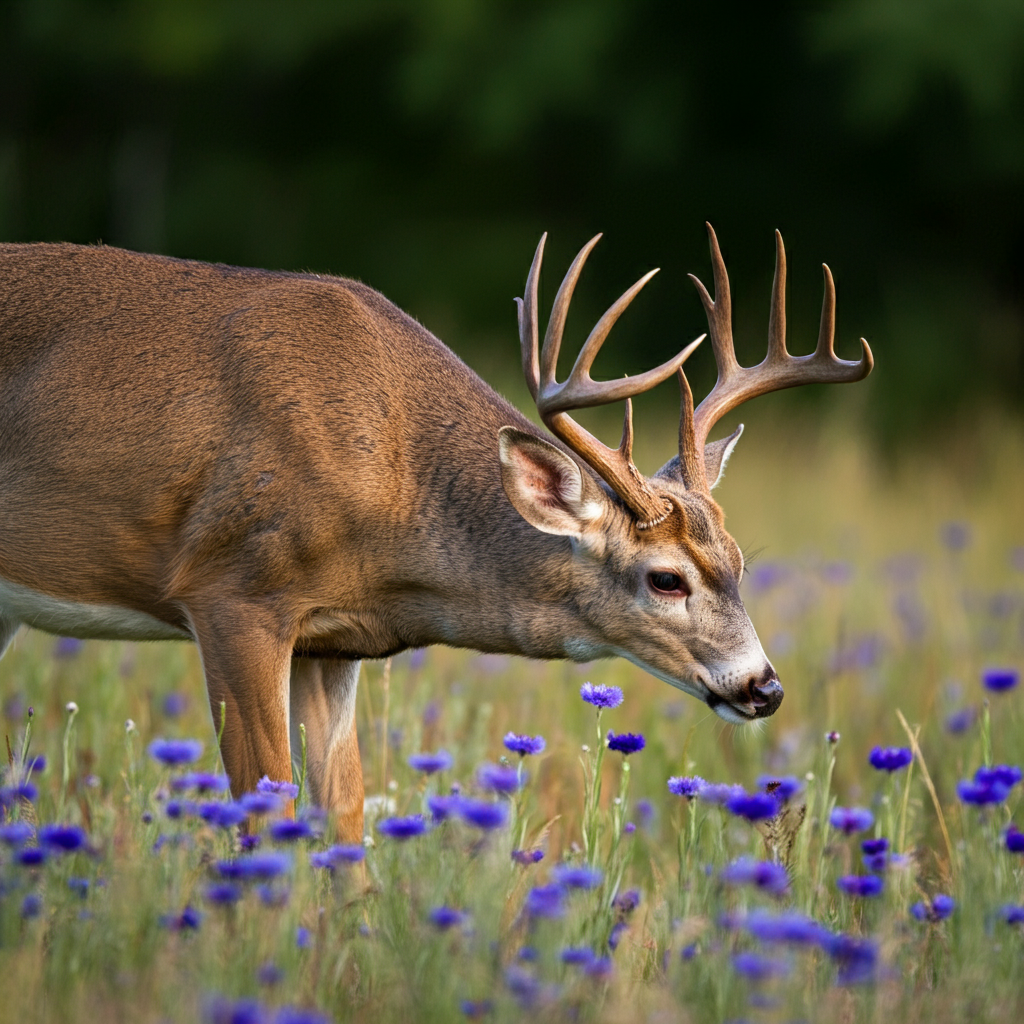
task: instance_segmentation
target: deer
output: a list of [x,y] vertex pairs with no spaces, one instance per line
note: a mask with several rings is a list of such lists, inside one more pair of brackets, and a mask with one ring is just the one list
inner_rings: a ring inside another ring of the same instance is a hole
[[[733,350],[729,280],[716,236],[708,224],[715,297],[693,276],[709,330],[656,369],[605,383],[590,378],[592,364],[614,324],[656,271],[646,274],[613,304],[590,332],[565,382],[555,380],[560,344],[573,290],[599,234],[584,246],[563,278],[539,346],[538,286],[546,237],[540,238],[517,310],[523,371],[547,435],[486,384],[430,332],[370,287],[346,278],[237,268],[91,245],[0,244],[0,653],[22,624],[57,635],[126,641],[185,640],[197,644],[213,719],[222,713],[221,756],[235,796],[254,789],[259,779],[291,780],[299,724],[306,728],[308,797],[333,815],[339,838],[356,843],[363,835],[364,783],[354,714],[360,662],[434,644],[540,659],[590,660],[618,655],[699,700],[730,723],[763,719],[777,711],[784,691],[739,597],[744,558],[711,494],[743,430],[708,441],[720,417],[755,396],[800,384],[861,381],[874,366],[866,340],[859,361],[839,360],[834,351],[835,288],[827,265],[819,335],[813,354],[793,357],[785,346],[785,251],[778,231],[767,356],[757,367],[740,366]],[[681,390],[679,451],[650,478],[633,464],[632,398],[675,375]],[[570,411],[625,400],[622,442],[611,449],[573,420]],[[718,367],[718,381],[696,409],[682,365],[707,335]]]

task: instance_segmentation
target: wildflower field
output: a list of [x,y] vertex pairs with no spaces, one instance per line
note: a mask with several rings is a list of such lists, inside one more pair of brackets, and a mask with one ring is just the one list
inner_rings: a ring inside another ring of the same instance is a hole
[[[195,650],[189,644],[86,644],[23,632],[0,665],[5,758],[0,794],[0,1022],[91,1020],[251,1022],[519,1020],[670,1021],[1018,1021],[1024,1017],[1024,686],[1024,431],[1012,423],[959,435],[959,441],[879,461],[838,421],[809,431],[749,430],[717,495],[750,562],[742,589],[748,610],[787,691],[779,713],[759,727],[728,727],[696,702],[624,663],[547,664],[434,648],[363,666],[358,721],[368,798],[365,845],[337,846],[330,821],[304,801],[299,757],[293,781],[271,780],[237,802],[227,794]],[[237,825],[251,812],[262,815],[259,835],[240,837]],[[282,800],[299,792],[295,821],[277,815]]]

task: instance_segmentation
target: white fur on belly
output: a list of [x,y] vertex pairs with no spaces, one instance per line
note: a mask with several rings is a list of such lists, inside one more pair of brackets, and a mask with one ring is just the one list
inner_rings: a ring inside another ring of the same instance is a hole
[[191,639],[191,635],[186,631],[170,625],[146,614],[116,606],[79,603],[50,596],[0,578],[0,618],[11,620],[52,634],[84,639],[141,640]]

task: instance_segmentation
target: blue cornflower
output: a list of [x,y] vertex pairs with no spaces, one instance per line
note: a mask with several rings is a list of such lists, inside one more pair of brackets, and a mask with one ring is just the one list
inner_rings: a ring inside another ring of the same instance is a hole
[[35,867],[40,866],[46,862],[49,858],[49,851],[45,848],[41,846],[35,846],[31,847],[22,847],[17,850],[14,855],[15,862],[24,867]]
[[799,779],[791,775],[784,776],[768,775],[761,775],[757,781],[757,789],[767,793],[781,803],[785,803],[801,792],[803,784]]
[[836,881],[837,888],[848,895],[859,897],[875,897],[881,894],[884,887],[883,879],[879,875],[873,874],[866,875],[848,875],[839,877]]
[[195,930],[199,928],[202,918],[202,913],[187,904],[180,914],[166,914],[161,916],[159,920],[160,926],[172,931],[178,931]]
[[582,866],[559,864],[552,871],[552,876],[557,884],[567,888],[588,889],[594,888],[601,883],[603,876],[602,871]]
[[492,1000],[486,999],[477,1000],[463,999],[460,1003],[460,1011],[467,1017],[471,1019],[475,1019],[483,1017],[492,1012],[494,1008],[494,1004]]
[[613,970],[613,962],[609,956],[595,956],[591,961],[583,966],[583,970],[588,976],[601,979],[609,978]]
[[453,795],[446,796],[436,795],[432,795],[427,798],[427,805],[434,821],[439,822],[444,821],[457,812],[460,797]]
[[39,915],[42,910],[42,899],[37,893],[29,893],[24,898],[21,905],[20,914],[23,919],[30,919]]
[[332,1024],[332,1018],[318,1011],[300,1007],[282,1006],[273,1017],[273,1024]]
[[541,987],[536,977],[529,971],[516,965],[512,965],[506,969],[504,977],[506,987],[520,1005],[525,1008],[534,1006],[541,993]]
[[949,715],[946,720],[945,725],[946,731],[954,735],[959,735],[965,733],[976,721],[978,717],[978,711],[976,707],[972,706],[967,706]]
[[75,657],[84,648],[84,643],[81,639],[70,637],[59,637],[55,643],[53,649],[53,656],[59,659],[66,659]]
[[861,842],[861,849],[864,854],[870,856],[886,853],[889,848],[889,840],[883,837],[872,839],[866,839]]
[[189,701],[187,695],[179,692],[172,691],[164,696],[162,704],[162,709],[165,716],[171,718],[177,718],[184,714],[187,709]]
[[147,748],[151,757],[167,765],[187,764],[196,761],[202,754],[205,745],[200,741],[193,739],[167,739],[159,738],[152,741]]
[[984,785],[992,785],[996,784],[1011,788],[1021,781],[1024,774],[1018,766],[1004,765],[995,765],[993,766],[982,766],[977,769],[974,778],[975,782]]
[[875,746],[869,754],[869,762],[875,769],[892,773],[909,765],[913,759],[913,753],[909,748],[897,747],[885,747]]
[[34,836],[34,829],[26,821],[16,821],[0,826],[0,842],[10,846],[21,846]]
[[271,838],[278,842],[295,842],[301,840],[316,838],[320,832],[307,820],[299,819],[281,819],[272,823],[269,827],[268,832]]
[[848,835],[869,829],[875,821],[873,815],[869,809],[856,807],[848,808],[836,807],[832,810],[829,821],[832,827]]
[[447,750],[441,749],[433,753],[422,753],[410,755],[406,762],[415,770],[428,775],[447,770],[453,766],[453,757]]
[[563,896],[564,890],[559,884],[533,887],[528,894],[524,904],[524,909],[529,916],[540,918],[555,918],[560,917],[564,914]]
[[466,916],[465,912],[457,909],[444,906],[440,906],[432,909],[428,912],[428,918],[432,924],[439,930],[443,931],[460,924],[464,921]]
[[544,751],[547,744],[543,736],[532,736],[508,732],[505,736],[503,742],[505,747],[510,751],[518,754],[522,757],[539,754]]
[[84,899],[87,895],[91,884],[89,879],[81,877],[72,876],[67,879],[67,884],[69,889]]
[[215,996],[208,1001],[204,1008],[204,1016],[209,1024],[269,1024],[269,1018],[268,1013],[258,1001],[251,999],[232,1000],[225,997]]
[[1005,835],[1005,844],[1008,851],[1015,853],[1024,853],[1024,834],[1019,831],[1016,825],[1011,823],[1008,828]]
[[733,955],[732,960],[733,968],[740,974],[754,981],[764,981],[771,977],[784,976],[790,972],[790,965],[786,961],[768,957],[752,952],[742,952]]
[[943,920],[949,917],[955,908],[955,902],[952,897],[942,894],[938,894],[928,902],[919,901],[911,906],[910,911],[913,917],[917,920],[935,922]]
[[1024,924],[1024,906],[1017,906],[1008,904],[1001,907],[999,912],[1001,917],[1007,924],[1014,925]]
[[223,792],[229,789],[228,776],[205,772],[190,772],[171,780],[171,789],[176,792],[182,792],[193,789],[202,794],[214,792]]
[[746,792],[743,787],[737,784],[705,782],[700,788],[697,794],[702,801],[720,805],[726,804],[734,798],[746,796]]
[[466,798],[460,798],[456,806],[456,812],[466,823],[483,830],[490,830],[505,826],[509,814],[507,802],[494,803],[489,801]]
[[989,668],[982,673],[982,681],[985,688],[994,692],[1003,692],[1014,688],[1019,684],[1020,674],[1015,668]]
[[47,763],[46,755],[40,754],[29,758],[25,763],[25,769],[28,774],[42,773],[46,769]]
[[381,820],[377,825],[377,830],[384,835],[400,841],[404,841],[423,834],[428,828],[422,814],[404,817],[391,817]]
[[619,893],[613,901],[612,905],[614,909],[624,916],[630,915],[639,906],[641,898],[639,890],[631,889]]
[[199,805],[192,801],[168,800],[165,806],[165,813],[168,818],[175,820],[199,813]]
[[213,883],[206,888],[204,895],[209,902],[220,905],[229,905],[235,903],[242,895],[242,889],[234,882],[227,881]]
[[267,961],[259,966],[256,973],[257,981],[261,984],[270,987],[277,985],[282,981],[285,975],[283,970],[276,964],[272,961]]
[[257,783],[256,792],[261,793],[270,793],[280,795],[284,800],[295,799],[298,795],[299,789],[298,785],[290,781],[271,780],[268,776],[264,775]]
[[482,788],[504,794],[510,794],[519,790],[525,780],[520,775],[519,770],[510,766],[486,763],[479,766],[477,770],[477,781]]
[[529,850],[515,849],[511,851],[511,857],[513,861],[521,865],[530,865],[539,862],[544,856],[543,851],[538,849]]
[[0,809],[13,806],[23,799],[34,804],[38,797],[38,789],[32,782],[23,782],[22,783],[6,787],[0,788]]
[[616,686],[586,682],[581,686],[580,697],[586,702],[600,709],[609,709],[617,707],[622,704],[624,699],[622,690]]
[[668,789],[672,794],[692,800],[698,796],[705,785],[705,780],[698,776],[686,777],[682,775],[668,778]]
[[813,919],[799,913],[790,911],[776,914],[766,910],[754,909],[740,922],[750,933],[763,942],[771,943],[775,942],[802,945],[821,945],[829,938],[830,932]]
[[616,734],[609,730],[607,738],[608,749],[621,753],[626,756],[643,750],[645,746],[645,738],[640,734],[623,733]]
[[218,873],[224,878],[239,880],[257,880],[266,881],[288,872],[292,865],[291,856],[281,852],[272,851],[270,852],[249,854],[230,861],[218,861],[216,865]]
[[608,941],[608,948],[614,951],[618,946],[623,932],[627,930],[628,926],[625,920],[620,920],[614,924],[609,934]]
[[240,797],[238,803],[248,814],[264,816],[279,813],[283,807],[283,800],[281,796],[273,792],[258,792],[247,793]]
[[824,944],[827,953],[839,966],[837,982],[842,985],[856,984],[872,980],[875,976],[878,954],[878,946],[873,940],[844,934],[830,936]]
[[225,802],[212,801],[201,804],[198,808],[199,816],[213,826],[225,829],[231,828],[244,822],[248,816],[246,809],[239,803],[232,801]]
[[309,859],[312,866],[316,868],[324,868],[332,870],[339,865],[357,863],[365,859],[365,848],[358,844],[336,844],[324,850],[311,853]]
[[560,954],[560,958],[562,962],[568,965],[579,966],[587,966],[595,959],[595,955],[589,948],[583,947],[568,947],[563,949]]
[[238,836],[238,842],[240,849],[244,852],[248,852],[260,847],[262,840],[262,836],[256,833],[250,833]]
[[1009,795],[1012,788],[1021,778],[1021,770],[1015,766],[980,767],[976,772],[973,781],[961,780],[957,785],[958,795],[962,802],[980,805],[1002,803]]
[[750,794],[743,792],[728,799],[725,806],[732,813],[752,821],[761,820],[774,817],[779,811],[779,804],[775,797],[766,793],[756,793]]
[[87,839],[86,834],[79,826],[65,826],[54,824],[40,826],[38,837],[40,844],[59,852],[74,852],[86,845]]
[[776,895],[782,894],[788,888],[789,880],[785,868],[781,865],[763,861],[757,861],[751,858],[744,857],[735,861],[722,870],[719,878],[728,885],[751,885]]

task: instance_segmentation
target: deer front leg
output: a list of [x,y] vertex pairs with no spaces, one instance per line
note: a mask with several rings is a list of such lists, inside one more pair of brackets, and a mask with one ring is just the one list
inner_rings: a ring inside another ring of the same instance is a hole
[[294,747],[298,749],[298,726],[303,723],[306,733],[307,767],[306,779],[311,802],[335,814],[338,836],[342,842],[361,843],[363,836],[364,781],[355,722],[356,693],[360,662],[340,659],[319,659],[295,657],[291,664],[291,718]]
[[225,721],[221,744],[221,753],[234,797],[256,790],[258,780],[265,775],[274,780],[292,781],[289,735],[289,675],[292,643],[263,610],[222,604],[215,616],[192,613],[193,629],[200,653],[215,727],[219,727],[222,701],[225,705]]

